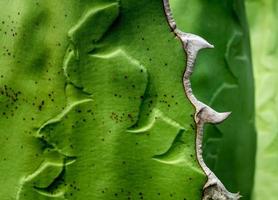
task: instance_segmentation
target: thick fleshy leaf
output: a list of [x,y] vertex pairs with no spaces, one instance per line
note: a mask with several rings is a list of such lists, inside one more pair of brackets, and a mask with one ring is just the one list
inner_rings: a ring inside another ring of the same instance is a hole
[[196,159],[195,150],[194,109],[185,96],[182,81],[182,77],[185,65],[185,57],[183,48],[170,29],[164,13],[162,0],[147,1],[127,0],[118,1],[98,0],[94,1],[88,0],[81,1],[69,0],[53,1],[14,0],[0,3],[1,15],[0,36],[2,51],[0,62],[1,86],[0,156],[1,154],[0,170],[2,177],[0,181],[0,199],[6,200],[15,199],[19,200],[74,199],[94,199],[98,200],[121,199],[201,199],[202,191],[206,178]]

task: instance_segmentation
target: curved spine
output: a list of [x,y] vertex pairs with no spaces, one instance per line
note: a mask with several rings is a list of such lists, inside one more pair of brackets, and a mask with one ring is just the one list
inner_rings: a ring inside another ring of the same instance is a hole
[[180,39],[183,45],[184,50],[187,56],[186,68],[183,77],[183,83],[185,94],[196,110],[194,118],[196,125],[196,139],[195,144],[197,159],[200,165],[207,177],[207,181],[203,188],[203,195],[202,199],[205,200],[213,199],[214,200],[238,200],[241,196],[237,193],[230,193],[212,171],[208,168],[203,159],[202,154],[203,128],[206,123],[211,123],[215,124],[220,123],[226,119],[232,112],[226,112],[220,113],[214,110],[208,106],[198,100],[194,95],[191,86],[190,78],[194,70],[194,66],[199,50],[206,48],[214,48],[214,46],[210,44],[205,40],[199,36],[189,33],[183,32],[177,28],[176,24],[172,15],[170,7],[169,0],[163,0],[165,13],[170,27],[176,36],[176,37]]

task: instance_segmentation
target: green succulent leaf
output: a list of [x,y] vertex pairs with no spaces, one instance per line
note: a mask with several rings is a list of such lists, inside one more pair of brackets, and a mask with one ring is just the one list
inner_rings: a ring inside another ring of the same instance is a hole
[[94,199],[98,200],[121,199],[201,199],[206,177],[196,159],[195,140],[194,108],[184,94],[184,89],[181,81],[185,65],[185,55],[181,44],[170,30],[164,11],[163,2],[159,0],[149,1],[126,0],[118,1],[99,0],[91,1],[87,0],[81,1],[69,0],[53,1],[14,0],[0,3],[1,14],[0,35],[2,53],[0,61],[1,88],[0,103],[1,116],[0,123],[0,171],[2,176],[0,180],[0,200],[49,200]]

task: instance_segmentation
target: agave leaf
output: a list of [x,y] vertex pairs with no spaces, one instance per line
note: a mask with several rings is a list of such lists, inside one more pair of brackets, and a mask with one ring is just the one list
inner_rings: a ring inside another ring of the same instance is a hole
[[194,109],[185,95],[181,81],[185,64],[185,56],[180,43],[171,32],[164,13],[163,2],[159,0],[149,1],[126,0],[118,1],[95,0],[79,1],[72,0],[52,1],[13,0],[8,3],[1,1],[0,5],[2,21],[0,35],[3,51],[1,55],[1,115],[0,153],[1,157],[0,170],[2,177],[0,181],[0,199],[7,200],[88,199],[104,200],[115,199],[200,199],[202,195],[202,188],[207,178],[196,160],[195,141]]
[[201,52],[197,60],[195,72],[192,77],[192,87],[195,94],[198,99],[219,111],[232,111],[231,115],[225,122],[220,125],[207,125],[204,133],[204,159],[210,168],[220,179],[228,189],[234,192],[240,192],[244,199],[250,199],[252,190],[255,161],[255,146],[256,135],[254,125],[254,94],[252,70],[250,54],[248,29],[246,22],[243,2],[235,0],[229,1],[185,0],[170,0],[170,4],[178,27],[183,31],[194,33],[201,36],[206,39],[216,47],[213,51]]
[[278,53],[277,49],[278,43],[277,33],[278,33],[277,23],[278,11],[278,2],[274,0],[267,1],[261,0],[254,1],[248,0],[246,3],[247,10],[250,27],[252,51],[253,55],[254,71],[256,87],[256,121],[258,132],[258,144],[256,168],[254,193],[253,194],[253,199],[267,199],[272,200],[277,199],[278,191],[277,192],[278,182],[277,169],[278,158],[277,154],[278,146],[277,147],[278,139],[278,120],[277,116],[278,108],[278,92],[277,88],[278,84],[277,73]]

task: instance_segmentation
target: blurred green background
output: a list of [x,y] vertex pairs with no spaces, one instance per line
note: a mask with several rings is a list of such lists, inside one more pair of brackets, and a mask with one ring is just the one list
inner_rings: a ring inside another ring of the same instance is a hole
[[192,79],[194,92],[200,100],[220,111],[231,110],[232,114],[230,118],[222,124],[217,126],[207,125],[205,130],[204,151],[204,159],[208,165],[216,174],[229,190],[233,192],[241,191],[242,199],[269,200],[277,199],[278,193],[278,153],[278,75],[278,0],[272,0],[170,0],[171,5],[177,25],[181,30],[199,35],[215,45],[215,49],[209,52],[201,53],[197,60],[195,73]]
[[252,56],[256,89],[256,125],[258,134],[257,141],[257,149],[255,181],[253,195],[253,199],[258,200],[273,200],[277,199],[278,193],[278,113],[278,42],[278,0],[246,0],[246,7],[250,29],[252,52]]

